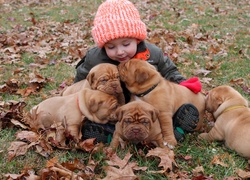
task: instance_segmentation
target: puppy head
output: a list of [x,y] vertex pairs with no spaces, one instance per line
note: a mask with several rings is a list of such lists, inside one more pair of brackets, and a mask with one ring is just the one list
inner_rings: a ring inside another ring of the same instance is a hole
[[118,70],[116,65],[111,64],[107,63],[103,63],[95,66],[91,69],[86,79],[87,79],[92,89],[101,91],[107,93],[111,95],[115,95],[123,92],[122,91],[122,90],[120,82],[120,78]]
[[210,90],[206,96],[205,105],[207,111],[212,113],[216,111],[221,104],[223,103],[223,99],[222,98],[218,93],[218,92],[215,91],[217,90]]
[[116,110],[119,106],[117,99],[113,96],[102,92],[100,91],[96,91],[89,99],[88,106],[90,113],[95,115],[99,121],[96,123],[106,123],[112,121],[112,122],[117,121],[116,114],[115,115]]
[[206,102],[205,100],[206,110],[209,112],[215,112],[222,104],[226,104],[222,106],[225,106],[224,108],[228,108],[226,106],[245,105],[247,106],[248,104],[248,102],[244,99],[240,93],[233,88],[229,86],[225,85],[223,85],[214,88],[208,92],[208,93],[206,96]]
[[120,128],[122,132],[121,132],[126,139],[134,143],[138,143],[146,139],[149,135],[154,122],[158,119],[159,111],[149,104],[143,101],[134,101],[126,104],[122,106],[117,109],[116,114],[117,118],[120,123],[118,123],[122,126]]
[[120,74],[121,81],[125,82],[126,85],[129,90],[133,92],[135,87],[140,88],[138,87],[143,87],[144,84],[150,82],[155,83],[157,83],[153,81],[158,81],[158,79],[155,79],[159,74],[155,68],[155,67],[145,61],[137,59],[132,59],[130,60],[125,62],[121,62],[118,66],[118,70]]

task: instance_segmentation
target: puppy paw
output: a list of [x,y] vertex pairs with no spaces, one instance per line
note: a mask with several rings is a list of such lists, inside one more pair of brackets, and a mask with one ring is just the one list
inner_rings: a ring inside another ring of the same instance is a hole
[[168,148],[172,150],[173,148],[174,150],[175,146],[170,144],[169,143],[164,141],[163,144],[163,145],[168,147]]
[[198,135],[199,140],[200,139],[207,140],[208,138],[208,133],[202,133]]
[[163,138],[163,142],[164,146],[166,146],[170,148],[170,149],[174,149],[177,144],[177,142],[174,136],[168,136]]

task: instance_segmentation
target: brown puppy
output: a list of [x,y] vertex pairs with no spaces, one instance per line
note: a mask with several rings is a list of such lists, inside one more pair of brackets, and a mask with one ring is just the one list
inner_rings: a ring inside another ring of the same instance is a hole
[[115,131],[113,135],[113,138],[111,142],[111,148],[117,148],[119,144],[119,140],[120,138],[124,141],[132,142],[136,144],[140,142],[151,143],[155,144],[157,146],[164,147],[160,124],[158,119],[159,111],[151,105],[143,101],[132,101],[122,106],[117,109],[116,114],[118,121],[116,124]]
[[[49,128],[54,124],[62,122],[73,137],[78,140],[82,137],[79,137],[80,131],[80,127],[84,118],[85,117],[94,122],[104,124],[110,121],[116,121],[115,111],[118,107],[118,103],[115,97],[102,92],[97,90],[84,89],[80,91],[71,95],[65,96],[60,96],[52,97],[43,101],[39,104],[31,109],[30,113],[32,117],[35,117],[31,123],[31,128],[39,130]],[[63,134],[60,135],[63,137]]]
[[77,92],[82,89],[86,88],[90,88],[94,90],[98,90],[114,96],[118,99],[119,104],[125,104],[125,99],[123,93],[123,91],[121,87],[119,73],[116,65],[111,64],[107,63],[103,63],[95,66],[91,69],[85,80],[83,80],[73,84],[65,89],[62,93],[62,97]]
[[194,105],[198,110],[200,115],[198,124],[196,130],[200,129],[202,125],[204,112],[205,108],[205,96],[200,93],[196,94],[187,88],[178,84],[169,81],[164,79],[158,71],[150,64],[148,62],[136,59],[132,59],[130,60],[119,64],[118,69],[120,74],[121,80],[125,82],[126,86],[131,93],[135,95],[135,97],[147,102],[153,106],[160,111],[159,118],[160,123],[163,135],[164,144],[172,148],[177,144],[173,131],[173,125],[172,118],[174,114],[178,109],[182,105],[186,103],[190,103]]
[[206,97],[206,109],[213,114],[216,121],[213,128],[207,133],[203,133],[198,136],[201,138],[210,141],[225,141],[226,146],[233,150],[237,151],[241,155],[250,159],[250,110],[248,107],[248,100],[244,99],[242,95],[230,86],[222,85],[224,86],[219,86],[209,91],[208,95]]

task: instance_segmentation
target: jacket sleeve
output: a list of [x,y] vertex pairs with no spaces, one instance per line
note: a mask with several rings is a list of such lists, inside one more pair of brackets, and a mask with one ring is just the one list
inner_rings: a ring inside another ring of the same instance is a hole
[[184,78],[178,70],[176,66],[169,57],[165,56],[163,56],[163,52],[159,60],[158,66],[158,70],[164,78],[170,80],[170,81],[178,83],[178,84],[183,81],[187,79],[185,78]]
[[76,69],[76,73],[75,77],[74,82],[75,83],[84,79],[86,79],[87,76],[89,72],[89,68],[88,70],[85,66],[85,62],[86,56],[84,56],[81,61],[77,64]]
[[86,54],[76,66],[76,75],[74,81],[75,82],[77,82],[81,80],[86,79],[87,75],[88,75],[90,70],[97,64],[98,64],[97,60],[101,58],[97,58],[100,56],[100,50],[97,48],[95,47],[90,49],[86,52]]

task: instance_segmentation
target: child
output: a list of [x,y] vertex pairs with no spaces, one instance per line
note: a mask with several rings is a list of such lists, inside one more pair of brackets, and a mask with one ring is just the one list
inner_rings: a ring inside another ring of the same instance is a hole
[[[77,65],[76,70],[75,82],[85,79],[91,68],[100,63],[111,63],[117,65],[121,62],[130,60],[132,58],[138,58],[146,61],[155,66],[160,73],[164,78],[187,87],[195,93],[198,93],[201,89],[201,84],[197,78],[193,78],[186,80],[178,71],[174,63],[166,56],[164,57],[162,50],[154,45],[144,41],[147,36],[147,32],[146,25],[142,22],[138,11],[130,1],[126,0],[107,0],[99,6],[96,14],[92,31],[92,35],[97,46],[98,47],[91,48]],[[175,136],[178,142],[184,141],[185,132],[193,132],[199,119],[199,113],[195,106],[191,104],[183,104],[178,110],[173,117],[174,131]],[[83,134],[83,138],[97,138],[97,142],[101,142],[108,143],[107,137],[111,137],[114,130],[114,126],[109,124],[103,125],[90,122],[85,123]],[[124,93],[127,103],[129,100],[129,93],[123,84]]]

